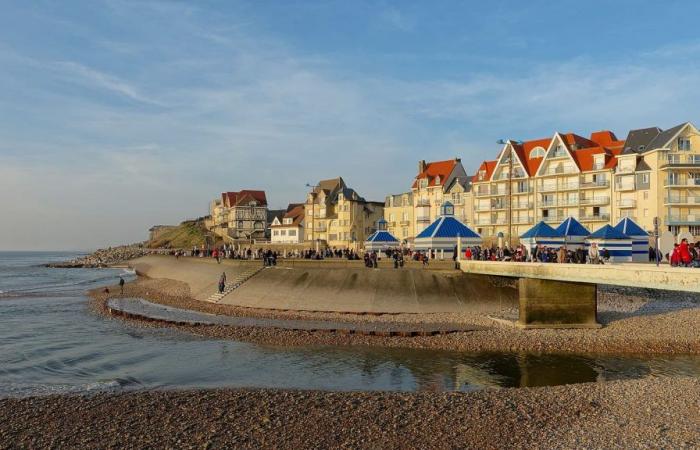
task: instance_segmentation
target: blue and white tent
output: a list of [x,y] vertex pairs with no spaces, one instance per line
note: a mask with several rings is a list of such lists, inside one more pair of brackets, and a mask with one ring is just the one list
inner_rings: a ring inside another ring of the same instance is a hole
[[590,235],[586,240],[587,249],[591,244],[596,243],[602,255],[602,250],[606,248],[609,252],[611,262],[632,262],[632,239],[625,234],[609,225],[606,225],[601,228]]
[[585,247],[585,239],[592,233],[573,217],[569,217],[563,221],[555,230],[561,233],[564,238],[564,242],[567,248]]
[[644,262],[648,261],[649,251],[649,234],[630,218],[625,216],[614,228],[632,239],[632,262]]
[[543,221],[541,221],[520,236],[520,243],[527,246],[531,249],[540,244],[549,247],[559,247],[563,245],[564,239],[563,235],[559,232]]
[[422,251],[432,250],[441,251],[452,254],[459,238],[462,249],[471,246],[482,245],[482,240],[480,235],[475,232],[454,217],[454,206],[449,202],[445,202],[441,208],[441,215],[432,223],[420,233],[416,237],[414,241],[414,249]]
[[375,250],[379,251],[388,249],[390,248],[399,247],[399,240],[396,238],[389,232],[385,230],[378,230],[370,235],[364,243],[364,248],[370,251]]

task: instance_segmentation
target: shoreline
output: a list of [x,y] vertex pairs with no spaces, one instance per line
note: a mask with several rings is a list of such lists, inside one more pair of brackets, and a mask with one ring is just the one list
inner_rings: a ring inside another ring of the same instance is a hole
[[700,408],[700,380],[689,378],[654,378],[642,380],[617,381],[536,388],[502,388],[463,393],[334,392],[262,389],[174,390],[0,399],[0,447],[143,448],[221,448],[225,447],[248,448],[494,448],[692,448],[700,446],[700,416],[692,413]]
[[[616,311],[604,311],[599,314],[604,327],[594,330],[559,329],[523,330],[500,324],[481,314],[469,313],[393,314],[382,315],[266,310],[209,303],[191,298],[187,283],[164,279],[151,279],[140,275],[135,282],[126,283],[124,296],[116,294],[119,288],[110,286],[110,294],[104,294],[101,289],[89,291],[93,311],[108,317],[114,317],[106,307],[107,299],[121,297],[136,297],[167,306],[209,313],[245,317],[293,320],[325,320],[351,323],[383,322],[402,323],[439,322],[460,323],[486,329],[431,336],[375,336],[333,333],[326,331],[300,331],[255,327],[245,328],[221,325],[185,325],[123,317],[116,318],[141,326],[175,328],[192,334],[219,339],[228,339],[260,344],[283,345],[357,345],[398,348],[416,348],[476,352],[508,352],[614,354],[700,354],[700,337],[694,332],[700,325],[700,307],[668,311],[660,310],[641,315]],[[617,293],[614,289],[609,292],[603,291],[601,303],[634,302],[653,305],[653,300]]]

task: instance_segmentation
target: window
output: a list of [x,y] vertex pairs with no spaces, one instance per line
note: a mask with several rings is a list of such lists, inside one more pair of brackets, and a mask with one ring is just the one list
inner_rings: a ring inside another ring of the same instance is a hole
[[643,211],[643,213],[644,217],[648,217],[648,211],[649,213],[648,209],[645,208]]
[[545,153],[545,151],[543,147],[539,146],[534,148],[530,151],[529,157],[530,159],[543,157]]
[[690,139],[682,137],[678,138],[678,149],[682,151],[687,151],[691,150],[691,143]]
[[293,220],[292,218],[284,218],[283,221],[284,224],[291,224]]
[[486,171],[484,170],[480,170],[478,173],[478,179],[479,181],[483,181],[485,179],[486,175]]
[[694,237],[699,236],[700,236],[700,226],[689,226],[689,231]]
[[435,178],[435,184],[438,185],[440,184],[441,179],[439,175]]
[[594,159],[593,170],[599,170],[603,168],[604,164],[604,155],[594,155]]
[[669,231],[675,236],[677,236],[680,232],[680,226],[668,226],[668,231]]
[[419,187],[422,188],[427,188],[428,184],[428,180],[426,179],[421,179],[419,183]]
[[280,235],[282,236],[286,236],[287,232],[286,234],[286,230],[280,230]]
[[644,191],[643,194],[643,199],[646,200],[648,199],[649,193],[648,191]]
[[638,151],[640,152],[642,152],[646,149],[645,145],[641,145],[638,147]]
[[289,230],[288,233],[289,236],[296,236],[297,234],[297,230],[291,229],[293,230]]
[[273,236],[279,236],[279,230],[274,230],[273,232]]

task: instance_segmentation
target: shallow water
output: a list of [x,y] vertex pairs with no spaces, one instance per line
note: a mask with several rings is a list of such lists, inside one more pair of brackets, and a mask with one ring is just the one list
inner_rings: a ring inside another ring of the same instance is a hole
[[471,390],[491,386],[536,386],[668,375],[700,377],[700,356],[650,357],[577,355],[571,356],[519,354],[473,354],[449,351],[315,346],[296,347],[270,346],[200,338],[176,330],[144,328],[119,320],[107,320],[88,311],[84,290],[117,281],[120,273],[128,278],[134,276],[119,269],[50,269],[38,266],[43,262],[72,258],[74,254],[18,253],[0,253],[0,392],[0,396],[153,388],[263,387],[339,390]]

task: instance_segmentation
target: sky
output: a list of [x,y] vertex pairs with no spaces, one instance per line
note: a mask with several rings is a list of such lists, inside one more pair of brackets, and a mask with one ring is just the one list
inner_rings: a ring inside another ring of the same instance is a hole
[[690,1],[415,1],[122,1],[116,0],[0,1],[0,250],[86,250],[144,240],[151,225],[175,223],[207,214],[209,202],[223,191],[265,189],[271,209],[304,200],[307,183],[339,176],[367,199],[383,201],[385,195],[408,191],[420,161],[460,157],[469,173],[499,152],[498,139],[533,139],[551,136],[556,131],[589,135],[593,130],[610,129],[623,139],[630,129],[698,121],[700,106],[700,37],[696,31],[700,2]]

